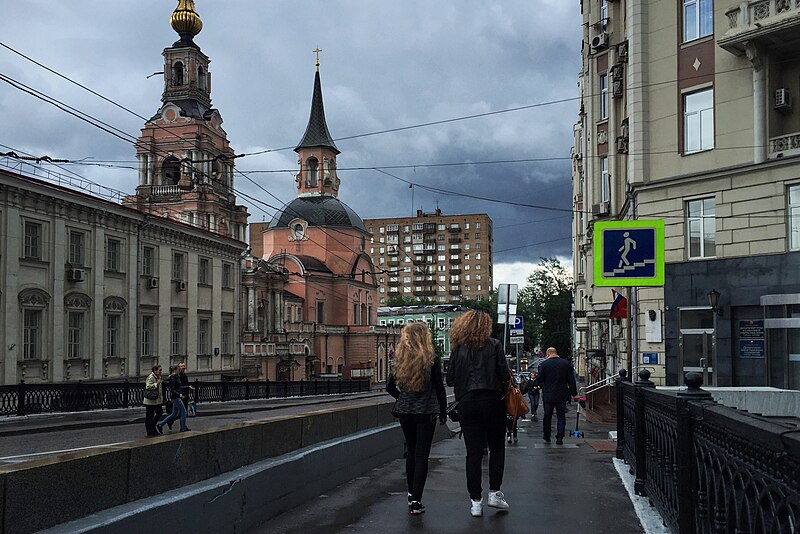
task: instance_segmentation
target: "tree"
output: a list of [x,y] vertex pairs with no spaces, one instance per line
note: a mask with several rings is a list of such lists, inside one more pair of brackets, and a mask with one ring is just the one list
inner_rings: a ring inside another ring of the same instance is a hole
[[540,258],[540,262],[532,274],[528,275],[527,284],[518,292],[518,314],[525,316],[525,344],[530,348],[538,346],[544,349],[551,346],[555,347],[562,356],[570,356],[570,318],[573,299],[572,290],[572,277],[556,258]]
[[434,350],[435,354],[435,358],[441,363],[445,355],[444,345],[443,341],[439,339],[439,335],[441,331],[436,323],[435,319],[430,319],[432,320],[428,320],[428,325],[430,329],[431,333]]
[[493,325],[493,329],[492,336],[502,341],[504,333],[504,326],[497,323],[497,304],[498,300],[497,291],[491,291],[488,299],[464,299],[458,303],[465,308],[474,309],[488,313],[492,317]]

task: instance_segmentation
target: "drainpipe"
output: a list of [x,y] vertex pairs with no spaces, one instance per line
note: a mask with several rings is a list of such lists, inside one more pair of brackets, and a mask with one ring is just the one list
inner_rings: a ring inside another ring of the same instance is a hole
[[142,251],[141,236],[142,230],[149,224],[149,220],[146,215],[139,223],[137,227],[136,258],[136,304],[134,308],[135,312],[136,324],[135,330],[136,334],[135,344],[136,348],[135,353],[136,363],[135,365],[137,381],[141,375],[141,318],[140,313],[141,277],[141,249]]

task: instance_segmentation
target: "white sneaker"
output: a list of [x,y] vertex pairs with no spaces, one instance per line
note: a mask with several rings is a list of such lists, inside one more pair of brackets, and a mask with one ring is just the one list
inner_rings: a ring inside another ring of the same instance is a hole
[[482,499],[477,501],[471,499],[471,508],[470,512],[473,517],[481,517],[483,514],[483,508]]
[[509,505],[505,499],[505,497],[502,491],[498,491],[496,492],[489,492],[487,501],[487,505],[491,507],[502,509],[509,509]]

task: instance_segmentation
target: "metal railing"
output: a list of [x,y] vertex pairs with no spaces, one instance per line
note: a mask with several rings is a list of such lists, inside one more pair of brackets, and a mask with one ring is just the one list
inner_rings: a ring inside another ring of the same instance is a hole
[[686,374],[686,390],[670,392],[655,389],[648,370],[642,370],[636,383],[617,380],[617,458],[625,460],[635,478],[634,489],[637,494],[646,496],[661,515],[666,526],[674,533],[797,533],[800,529],[800,430],[790,425],[779,424],[715,403],[708,392],[701,389],[702,377],[696,373]]
[[[140,382],[97,383],[83,382],[52,384],[28,384],[23,381],[16,385],[0,386],[0,415],[22,415],[52,412],[72,412],[92,410],[134,407],[142,406],[144,397],[144,384]],[[313,380],[309,381],[295,381],[193,382],[193,399],[197,402],[217,402],[288,397],[370,392],[369,380]]]

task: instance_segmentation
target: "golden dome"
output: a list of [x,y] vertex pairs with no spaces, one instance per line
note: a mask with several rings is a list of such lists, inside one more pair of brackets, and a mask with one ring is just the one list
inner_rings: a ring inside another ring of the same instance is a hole
[[202,22],[198,14],[195,9],[194,0],[179,0],[177,7],[170,18],[172,28],[180,35],[189,34],[190,38],[196,36],[202,29]]

